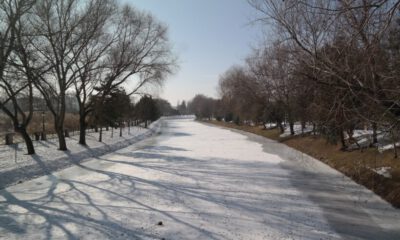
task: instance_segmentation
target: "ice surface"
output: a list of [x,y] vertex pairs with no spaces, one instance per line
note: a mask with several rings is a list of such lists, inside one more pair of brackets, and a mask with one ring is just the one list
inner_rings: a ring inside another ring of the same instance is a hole
[[341,174],[310,157],[279,143],[255,135],[213,127],[190,120],[163,119],[160,125],[160,134],[112,153],[97,157],[61,171],[0,190],[0,236],[6,239],[198,239],[377,239],[400,239],[399,210],[395,209],[368,190],[356,184]]

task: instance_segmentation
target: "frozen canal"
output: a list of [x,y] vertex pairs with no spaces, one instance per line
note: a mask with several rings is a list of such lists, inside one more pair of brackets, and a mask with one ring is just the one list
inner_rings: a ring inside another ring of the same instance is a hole
[[195,122],[189,119],[163,120],[160,134],[139,143],[110,154],[102,156],[59,172],[4,189],[0,191],[0,238],[11,239],[206,239],[400,239],[400,211],[394,209],[369,191],[359,186],[340,174],[324,165],[281,144],[249,134],[244,134]]

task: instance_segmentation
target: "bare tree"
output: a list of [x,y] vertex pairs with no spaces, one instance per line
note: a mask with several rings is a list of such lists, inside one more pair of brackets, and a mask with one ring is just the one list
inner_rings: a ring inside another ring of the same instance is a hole
[[42,94],[50,111],[54,118],[54,126],[58,137],[60,150],[67,150],[64,132],[64,122],[66,106],[65,98],[67,92],[79,76],[79,72],[84,65],[77,65],[76,63],[92,39],[98,36],[99,29],[107,16],[105,11],[110,3],[108,1],[92,0],[88,1],[72,0],[40,0],[36,5],[35,13],[31,19],[31,26],[35,31],[36,36],[31,43],[32,47],[36,49],[38,57],[36,60],[51,66],[51,70],[45,74],[38,75],[39,80],[34,82],[36,87]]
[[265,97],[262,93],[261,89],[257,80],[246,67],[234,66],[228,70],[220,77],[219,84],[219,91],[221,96],[224,101],[225,105],[229,106],[236,117],[245,120],[251,120],[255,122],[260,121],[262,113],[261,109],[265,108]]
[[[113,33],[113,29],[112,18],[116,12],[117,6],[110,4],[112,3],[101,2],[104,4],[102,8],[100,8],[98,13],[94,14],[90,21],[86,22],[85,28],[94,28],[96,32],[89,41],[83,48],[82,52],[74,63],[75,67],[77,70],[77,76],[73,82],[75,93],[79,108],[79,123],[80,129],[79,140],[79,144],[86,145],[86,139],[87,117],[94,109],[94,101],[90,101],[90,98],[98,93],[95,88],[99,86],[101,73],[105,68],[104,60],[108,50],[116,39],[112,37]],[[92,25],[99,25],[97,26],[90,26]],[[82,31],[86,31],[84,28]]]
[[215,99],[210,98],[205,96],[201,94],[197,94],[188,104],[188,108],[190,112],[196,115],[196,118],[201,119],[199,120],[206,119],[210,120],[213,116]]
[[[143,87],[150,85],[161,85],[168,74],[171,74],[176,65],[175,59],[173,56],[167,35],[167,28],[156,20],[152,15],[140,12],[128,6],[124,6],[119,11],[116,19],[115,34],[116,38],[114,42],[107,51],[107,55],[104,60],[104,67],[101,71],[100,76],[100,84],[97,90],[100,104],[105,101],[106,96],[110,94],[110,92],[119,87],[128,84],[132,86],[127,95],[140,94]],[[99,141],[101,141],[102,127],[100,131]]]
[[[351,130],[358,120],[370,123],[374,131],[374,139],[376,143],[376,132],[379,125],[383,126],[390,122],[395,124],[399,121],[400,109],[397,98],[393,95],[393,90],[397,77],[390,73],[387,55],[382,47],[382,43],[398,11],[400,1],[382,0],[319,1],[307,1],[249,0],[249,3],[264,15],[259,20],[275,27],[281,40],[292,46],[293,52],[298,60],[306,64],[308,69],[304,75],[321,86],[328,86],[340,96],[345,97],[346,101],[338,101],[334,108],[330,105],[331,112],[341,120],[335,124],[341,133],[346,129]],[[310,60],[304,61],[304,56]]]
[[[8,1],[1,1],[0,6],[0,89],[4,98],[0,98],[0,107],[13,122],[14,130],[18,133],[20,133],[24,140],[27,148],[28,154],[34,154],[35,152],[32,141],[27,131],[27,127],[32,118],[33,112],[33,86],[31,77],[26,78],[17,66],[19,64],[17,51],[19,47],[19,36],[24,32],[22,18],[32,7],[35,1],[22,0],[16,1],[10,0]],[[19,99],[25,96],[28,100],[28,111],[27,113],[21,108]],[[23,69],[28,71],[30,69]]]

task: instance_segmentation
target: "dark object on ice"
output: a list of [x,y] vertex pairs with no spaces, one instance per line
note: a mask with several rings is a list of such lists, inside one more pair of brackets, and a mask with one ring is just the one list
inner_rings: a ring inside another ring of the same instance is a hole
[[20,180],[16,183],[20,184],[24,181]]
[[160,221],[156,224],[159,226],[163,226],[163,222],[161,221]]

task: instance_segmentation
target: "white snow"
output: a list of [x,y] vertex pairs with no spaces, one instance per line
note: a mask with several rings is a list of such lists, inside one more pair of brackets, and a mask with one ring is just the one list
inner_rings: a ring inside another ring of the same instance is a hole
[[[378,149],[378,151],[382,153],[383,152],[389,150],[394,149],[394,145],[393,143],[389,143],[389,144],[379,146]],[[397,142],[396,145],[396,147],[400,147],[400,142]]]
[[[159,135],[109,154],[92,159],[58,172],[0,190],[0,236],[6,239],[206,239],[395,239],[400,239],[400,213],[371,192],[321,163],[282,144],[255,135],[213,127],[190,120],[163,119],[160,124]],[[156,224],[161,221],[162,227]]]
[[356,138],[367,137],[372,136],[373,132],[372,130],[365,130],[361,129],[357,129],[353,131],[353,137]]
[[[301,124],[294,124],[294,135],[300,135],[300,134],[312,132],[313,128],[311,125],[306,125],[304,129],[303,130]],[[287,125],[284,132],[280,136],[281,138],[290,136],[291,134],[289,125]]]
[[264,124],[265,128],[268,129],[272,129],[277,127],[277,124],[275,123],[268,123]]
[[373,171],[380,175],[385,177],[386,178],[392,178],[392,176],[390,172],[391,168],[392,167],[379,167],[381,168],[373,169]]
[[17,182],[26,180],[36,176],[44,175],[53,170],[64,168],[76,162],[92,157],[103,155],[108,152],[111,152],[128,146],[151,135],[154,129],[159,125],[155,122],[147,129],[140,127],[123,128],[122,138],[118,129],[114,129],[112,134],[111,127],[108,132],[103,129],[103,137],[102,142],[98,142],[98,133],[93,132],[87,133],[87,146],[78,145],[78,135],[71,136],[70,138],[66,138],[68,151],[61,151],[57,150],[58,146],[58,139],[50,139],[46,141],[34,141],[36,155],[26,155],[26,148],[24,142],[9,146],[4,145],[0,146],[0,189]]
[[[371,145],[372,141],[373,132],[372,130],[368,130],[356,129],[353,134],[353,138],[358,142],[356,143],[352,143],[349,147],[349,149],[357,149],[360,147],[358,146],[364,147],[368,147]],[[394,144],[393,143],[390,135],[388,132],[378,131],[377,132],[377,138],[378,142],[376,145],[380,153],[394,148]],[[346,139],[350,138],[349,137],[346,132],[345,135],[345,139]],[[400,142],[399,142],[395,144],[397,145],[396,146],[400,147]]]

